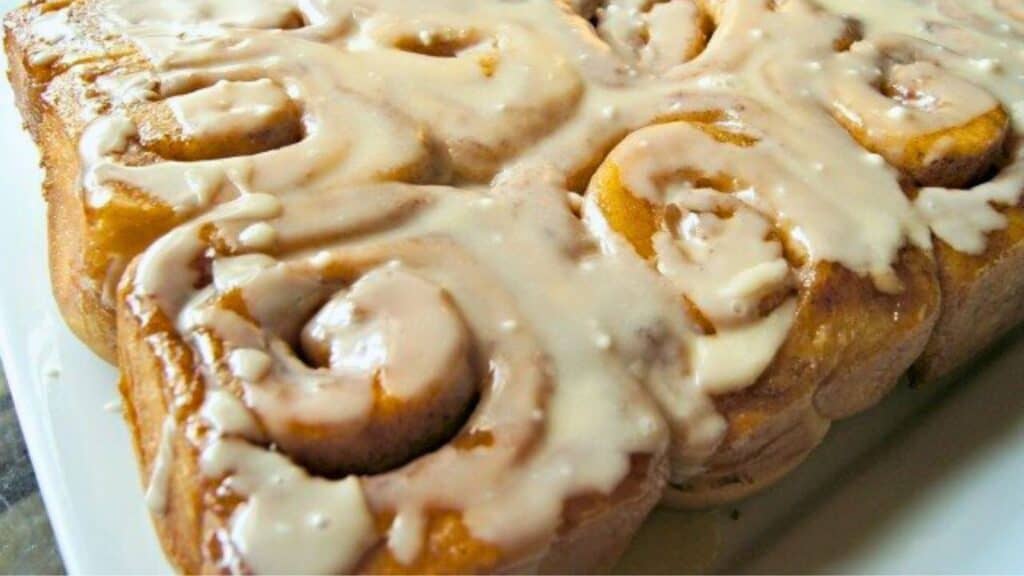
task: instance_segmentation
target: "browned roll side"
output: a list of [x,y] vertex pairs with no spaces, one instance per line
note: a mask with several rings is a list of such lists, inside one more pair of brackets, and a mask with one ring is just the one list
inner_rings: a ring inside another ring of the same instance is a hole
[[[940,298],[934,263],[927,252],[911,245],[903,249],[893,269],[894,288],[887,289],[839,264],[811,262],[777,213],[745,201],[744,190],[770,190],[786,175],[772,149],[778,142],[764,142],[738,120],[714,111],[646,128],[629,136],[610,154],[590,185],[585,212],[588,222],[613,250],[635,251],[665,275],[709,342],[740,337],[748,345],[759,342],[746,331],[763,326],[775,331],[762,361],[717,385],[713,373],[708,379],[715,406],[726,422],[725,435],[695,473],[687,470],[686,462],[676,461],[675,476],[666,499],[677,506],[705,506],[737,499],[771,484],[802,461],[823,439],[831,421],[847,417],[876,404],[893,386],[925,347],[939,313]],[[745,282],[748,269],[766,271],[744,295],[720,294],[719,286]],[[681,152],[652,161],[644,151],[655,147]],[[681,275],[699,270],[710,279],[706,287]],[[779,328],[771,328],[781,314],[786,316]],[[631,191],[631,184],[647,193]],[[731,360],[741,360],[745,350]]]
[[[265,196],[238,199],[194,223],[179,227],[134,261],[121,286],[118,323],[121,388],[154,519],[167,555],[181,572],[273,572],[281,570],[388,573],[461,573],[500,572],[590,573],[610,569],[659,498],[665,483],[667,438],[656,409],[621,360],[589,342],[590,327],[559,306],[514,300],[495,263],[476,256],[491,235],[451,224],[483,220],[510,237],[515,229],[505,210],[522,211],[514,200],[497,196],[488,201],[456,190],[384,185],[277,201]],[[573,267],[562,267],[566,246],[530,241],[521,246],[537,255],[529,264],[553,290],[573,280]],[[279,239],[272,250],[245,249],[238,237],[253,225],[275,227]],[[340,226],[323,207],[351,205],[373,203],[365,219]],[[395,214],[412,209],[426,223],[422,234],[395,232]],[[331,493],[357,482],[366,506],[336,505]],[[561,221],[575,230],[568,208],[556,198],[529,211],[562,212]],[[329,532],[334,525],[366,516],[363,527]],[[163,279],[192,275],[196,281],[169,287]],[[611,416],[601,420],[578,418],[579,410]],[[307,514],[326,515],[322,523],[304,524]],[[536,322],[558,320],[558,333]]]

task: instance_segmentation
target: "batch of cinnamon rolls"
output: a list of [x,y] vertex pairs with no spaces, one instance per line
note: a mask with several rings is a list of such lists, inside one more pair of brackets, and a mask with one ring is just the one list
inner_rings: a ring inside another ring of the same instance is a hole
[[120,388],[156,527],[169,559],[183,573],[599,571],[611,567],[654,505],[710,506],[743,497],[781,478],[821,442],[832,422],[874,405],[906,373],[925,385],[949,373],[1024,318],[1024,1],[1007,0],[35,0],[5,20],[11,80],[46,167],[52,280],[62,312],[75,334],[121,370]]

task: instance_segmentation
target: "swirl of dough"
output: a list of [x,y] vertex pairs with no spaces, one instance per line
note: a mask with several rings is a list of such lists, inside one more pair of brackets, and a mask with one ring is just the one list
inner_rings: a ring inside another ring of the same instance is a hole
[[434,2],[428,15],[419,7],[400,0],[380,2],[374,13],[359,17],[357,27],[345,44],[353,54],[351,76],[364,78],[354,89],[391,104],[430,128],[431,133],[444,142],[454,167],[456,180],[487,182],[502,168],[503,164],[558,128],[576,110],[585,88],[574,60],[561,43],[573,33],[554,5],[523,5],[450,1]]
[[[919,187],[912,192],[915,207],[941,241],[937,246],[939,262],[984,254],[990,245],[1000,246],[1012,219],[1007,213],[1015,211],[1024,185],[1023,155],[1019,143],[1024,96],[1024,65],[1017,55],[1022,29],[1019,9],[1011,2],[994,1],[969,3],[940,0],[902,5],[907,20],[921,23],[914,32],[921,40],[890,32],[908,32],[900,26],[882,25],[889,4],[869,1],[855,6],[842,6],[832,0],[824,2],[833,9],[846,11],[863,26],[868,38],[840,57],[844,63],[857,62],[850,70],[851,75],[877,79],[879,84],[852,88],[866,95],[880,128],[876,133],[893,132],[917,146],[919,153],[929,145],[935,175],[917,179]],[[901,76],[903,84],[893,91],[892,98],[883,97],[877,88],[885,86],[887,72],[900,66],[909,67]],[[895,166],[910,176],[916,166],[904,167],[899,158],[887,158]],[[898,101],[914,95],[915,103],[907,107]],[[843,74],[842,67],[831,70],[833,78]],[[888,105],[882,118],[877,107]]]
[[[741,199],[758,188],[771,185],[773,175],[762,166],[740,169],[736,158],[756,158],[748,149],[757,142],[755,136],[704,122],[672,122],[643,129],[630,135],[610,154],[593,179],[587,193],[584,215],[592,230],[596,230],[610,251],[628,247],[650,262],[666,277],[683,297],[707,336],[698,346],[696,368],[703,389],[720,394],[749,386],[771,361],[784,340],[793,316],[794,277],[779,233],[771,218]],[[677,153],[685,149],[701,160],[713,154],[723,159],[720,171]],[[727,361],[715,351],[743,349],[743,357]],[[734,347],[735,342],[746,339],[752,346]],[[728,347],[717,347],[714,342],[728,340]]]
[[[287,194],[299,190],[374,181],[488,180],[507,160],[570,115],[583,90],[579,77],[553,43],[564,27],[560,19],[490,5],[462,14],[454,3],[426,19],[410,18],[405,3],[385,3],[369,12],[350,2],[316,3],[273,2],[248,11],[233,3],[185,0],[172,3],[107,1],[91,7],[104,26],[136,47],[133,64],[109,73],[98,72],[106,111],[84,129],[81,148],[94,256],[87,257],[93,277],[118,277],[125,263],[162,233],[189,216],[243,193]],[[537,33],[535,21],[556,23]]]
[[[155,71],[150,69],[106,76],[110,84],[138,86],[141,78],[153,81],[145,96],[111,104],[111,111],[86,125],[80,141],[87,234],[85,247],[86,276],[105,281],[104,306],[113,309],[113,289],[126,263],[159,236],[181,222],[243,193],[282,195],[356,182],[390,180],[415,181],[445,178],[450,169],[439,146],[429,140],[417,124],[388,106],[336,87],[341,79],[327,74],[310,74],[305,67],[313,60],[331,61],[334,50],[310,41],[298,52],[282,46],[283,38],[268,36],[251,39],[235,50],[215,56],[224,43],[220,40],[203,40],[177,49],[173,59]],[[295,59],[282,61],[274,54],[295,53]]]
[[[584,218],[591,230],[597,234],[606,250],[634,252],[651,263],[680,295],[690,315],[704,332],[685,353],[697,385],[709,394],[721,395],[749,388],[767,368],[786,339],[795,316],[794,277],[779,236],[772,221],[740,197],[774,177],[749,149],[757,137],[715,123],[698,121],[678,121],[648,127],[630,135],[611,152],[592,180],[585,197]],[[673,454],[673,481],[682,484],[720,447],[721,437],[690,437],[676,438]],[[703,159],[718,157],[718,166],[709,166]]]
[[[194,440],[208,513],[193,535],[209,544],[196,568],[275,573],[299,567],[308,572],[464,572],[595,567],[627,543],[602,533],[630,533],[658,498],[664,479],[666,441],[659,414],[626,367],[603,342],[595,342],[584,318],[558,311],[547,295],[579,272],[575,266],[562,267],[566,246],[549,247],[549,237],[530,230],[519,243],[509,210],[529,210],[507,199],[452,189],[388,185],[296,196],[247,195],[167,234],[140,258],[122,288],[121,338],[141,338],[122,348],[126,378],[136,386],[156,385],[174,396],[176,429]],[[498,270],[527,264],[537,271],[537,297],[510,290]],[[512,254],[497,268],[481,257],[493,251],[494,231],[534,257],[518,263]],[[189,506],[178,504],[157,510],[168,523]],[[140,366],[160,365],[158,382],[142,377]],[[555,335],[537,322],[561,314]],[[496,226],[482,232],[476,222],[491,219]],[[572,219],[566,207],[559,218]]]
[[856,43],[832,62],[829,70],[833,115],[861,145],[881,156],[919,185],[961,188],[970,185],[988,173],[1002,157],[1011,119],[998,100],[983,88],[950,71],[944,64],[956,56],[938,46],[906,36],[887,35]]
[[[822,439],[831,419],[844,417],[870,405],[885,393],[924,345],[939,308],[932,261],[924,251],[904,247],[890,276],[871,280],[832,262],[817,261],[802,249],[799,230],[790,227],[778,207],[776,193],[801,194],[786,158],[786,147],[739,118],[713,111],[643,128],[627,137],[609,154],[589,185],[583,210],[586,223],[608,252],[636,254],[659,272],[703,331],[682,353],[697,385],[711,396],[727,428],[697,444],[686,432],[674,434],[670,501],[686,506],[710,504],[735,498],[773,481],[800,461]],[[835,370],[846,354],[856,355],[867,366],[891,361],[879,354],[877,345],[881,342],[899,342],[899,368],[882,368],[870,378]],[[652,389],[668,415],[675,415],[673,400]],[[903,311],[908,318],[892,322]]]
[[[385,104],[377,103],[345,87],[346,72],[330,64],[338,57],[335,49],[317,42],[304,42],[297,51],[291,40],[271,34],[248,36],[239,31],[238,37],[220,36],[186,42],[155,58],[164,61],[154,73],[155,95],[94,121],[83,138],[82,153],[87,162],[86,178],[93,206],[100,207],[109,199],[112,186],[130,186],[179,213],[195,212],[244,192],[278,195],[312,187],[385,180],[409,181],[444,179],[445,164],[417,123]],[[118,145],[104,149],[95,145],[111,140],[116,133]],[[155,40],[148,50],[158,52],[161,43]],[[311,62],[319,62],[316,73],[311,73]],[[134,143],[142,150],[133,159]]]
[[[295,333],[271,334],[265,342],[233,339],[234,350],[228,352],[228,364],[234,376],[242,379],[246,397],[276,443],[306,468],[318,474],[331,476],[386,470],[411,459],[452,434],[474,397],[476,377],[470,365],[470,337],[445,291],[400,267],[371,269],[348,288],[335,293],[326,303],[321,302],[324,285],[311,270],[275,268],[267,258],[244,256],[216,261],[212,277],[220,292],[230,292],[233,278],[247,276],[241,296],[255,303],[250,327],[235,326],[239,331],[287,323],[275,328],[295,331],[294,319],[309,316],[311,306],[322,306],[297,337]],[[209,329],[217,324],[217,311],[196,306],[188,312],[203,319],[189,329]],[[269,301],[260,294],[288,294],[288,298]],[[297,354],[288,342],[300,342]],[[427,340],[433,344],[426,349],[419,345]]]
[[714,21],[707,9],[707,3],[696,0],[610,0],[598,6],[576,8],[586,10],[580,13],[594,20],[598,34],[622,57],[646,70],[656,73],[664,72],[673,67],[694,59],[706,48],[714,31]]
[[[290,194],[299,191],[354,182],[446,180],[452,169],[442,145],[433,140],[419,123],[391,107],[346,87],[348,74],[332,66],[338,50],[316,39],[338,33],[330,19],[307,6],[301,14],[284,2],[262,3],[258,9],[242,10],[240,5],[197,1],[119,3],[113,0],[101,3],[76,3],[57,11],[73,35],[109,30],[120,42],[115,63],[86,64],[78,73],[59,76],[53,90],[75,92],[80,82],[88,79],[87,116],[78,144],[82,186],[80,255],[71,255],[75,281],[83,289],[71,308],[94,311],[84,330],[101,334],[94,344],[107,359],[114,357],[113,315],[116,285],[127,263],[153,241],[179,223],[243,193]],[[291,31],[297,21],[323,24]],[[301,32],[314,39],[297,40]]]
[[[203,14],[204,24],[222,26],[209,32],[216,45],[265,44],[232,51],[227,60],[201,58],[194,60],[208,68],[245,65],[248,75],[260,69],[285,69],[302,83],[316,82],[318,73],[332,71],[317,91],[304,90],[303,94],[357,93],[373,101],[387,103],[428,130],[446,146],[457,180],[486,181],[500,169],[502,163],[557,127],[573,111],[584,90],[580,77],[559,43],[568,30],[553,4],[545,9],[450,0],[433,3],[428,14],[407,2],[385,1],[369,6],[353,1],[301,3],[285,1],[256,10],[247,27],[237,21],[238,7],[201,0],[178,0],[171,9],[158,2],[129,2],[110,0],[114,5],[109,11],[124,2],[135,28],[127,37],[146,46],[146,53],[167,59],[166,38],[153,40],[153,31],[166,36]],[[251,29],[262,23],[273,23],[278,29],[286,27],[285,14],[298,13],[310,26],[280,34]],[[302,38],[320,47],[268,50]]]

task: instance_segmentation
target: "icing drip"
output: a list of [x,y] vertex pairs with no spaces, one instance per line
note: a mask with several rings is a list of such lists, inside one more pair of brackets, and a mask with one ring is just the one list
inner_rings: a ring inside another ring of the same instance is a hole
[[[899,11],[892,11],[889,3],[877,0],[855,3],[826,0],[823,4],[838,12],[849,14],[863,21],[867,35],[888,38],[911,31],[922,39],[907,44],[917,47],[918,56],[943,70],[943,81],[959,87],[942,108],[927,116],[948,126],[1001,103],[1016,134],[1024,130],[1024,115],[1019,105],[1024,99],[1024,61],[1020,54],[1020,45],[1024,35],[1019,9],[1013,2],[991,2],[957,3],[946,1],[901,3]],[[920,192],[914,204],[936,235],[958,251],[980,255],[985,250],[987,234],[1004,228],[1007,220],[996,208],[1017,205],[1024,190],[1024,175],[1019,141],[1012,140],[1010,153],[999,174],[987,182],[966,190],[941,187],[927,187]]]
[[152,470],[149,482],[145,495],[147,506],[154,514],[162,514],[166,513],[170,477],[173,472],[174,448],[174,438],[177,428],[173,416],[169,415],[164,420],[161,430],[161,435],[154,460],[152,464]]
[[264,437],[261,427],[246,406],[237,398],[229,392],[218,389],[208,391],[199,415],[215,429],[218,434],[228,436],[235,436],[261,442]]
[[237,82],[219,81],[211,87],[185,95],[169,98],[167,102],[186,136],[201,139],[233,134],[248,130],[253,126],[272,125],[269,121],[291,105],[288,97],[268,79],[249,82]]
[[[385,228],[360,243],[334,245],[312,255],[298,253],[281,261],[261,254],[235,257],[225,266],[215,265],[211,285],[189,300],[164,296],[161,301],[182,303],[164,310],[189,320],[189,334],[210,333],[231,349],[227,363],[243,388],[248,409],[235,401],[232,408],[251,411],[290,460],[276,455],[275,466],[288,467],[289,491],[313,491],[297,461],[312,469],[344,476],[344,471],[378,469],[357,450],[370,450],[376,459],[437,433],[412,426],[444,425],[466,410],[477,387],[481,398],[465,428],[490,436],[492,443],[472,450],[449,444],[417,460],[415,465],[365,477],[361,482],[370,510],[395,512],[387,539],[397,560],[411,564],[420,554],[431,508],[461,510],[465,524],[478,538],[514,549],[558,528],[562,500],[579,491],[611,492],[629,468],[628,454],[656,451],[666,442],[661,419],[633,382],[630,365],[637,363],[668,388],[683,371],[678,358],[644,359],[652,336],[687,330],[668,294],[650,294],[644,280],[629,284],[646,302],[636,310],[607,317],[621,293],[610,278],[626,274],[642,278],[647,272],[629,261],[580,266],[561,256],[577,242],[575,233],[550,239],[538,231],[574,225],[558,191],[534,191],[525,205],[523,195],[484,197],[451,189],[382,188],[285,199],[277,227],[283,247],[302,243],[333,218],[305,220],[300,226],[285,226],[292,208],[301,210],[303,201],[340,202],[349,197],[415,194],[419,208],[415,224]],[[575,298],[572,291],[508,293],[527,266],[542,274],[544,287],[593,282],[607,287],[594,294],[604,305]],[[240,512],[228,524],[239,550],[254,550],[269,535]],[[529,259],[499,265],[487,257],[497,235],[531,253]],[[202,412],[233,423],[251,420],[223,408],[224,394],[208,396]],[[173,263],[193,260],[160,249],[149,266],[177,276]],[[217,294],[241,293],[250,320],[219,306]],[[196,236],[201,223],[184,228],[181,240],[195,257],[206,249],[183,238]],[[140,289],[166,290],[166,278],[140,276]],[[593,343],[594,334],[603,334],[622,351],[622,358]],[[449,408],[454,415],[439,422],[416,414],[421,406],[432,415]],[[332,269],[357,271],[358,279],[351,283],[332,276]],[[245,438],[254,437],[251,423],[218,427],[242,429]],[[221,225],[241,232],[251,224],[226,220]],[[207,445],[213,455],[226,440],[213,438]],[[260,514],[294,514],[277,508],[260,508]],[[529,225],[517,224],[511,214],[522,211]],[[262,484],[244,494],[259,495],[270,489]],[[505,520],[513,512],[524,519],[512,526]],[[525,456],[519,452],[534,441],[540,443]],[[411,431],[393,444],[383,439]],[[486,377],[477,374],[476,366],[489,366]],[[264,375],[265,358],[272,358],[271,370]],[[286,504],[305,511],[303,501]],[[319,539],[305,549],[330,543]],[[301,346],[301,359],[289,341]],[[437,239],[443,230],[451,240]]]
[[212,478],[230,475],[230,489],[249,498],[231,519],[231,537],[245,561],[255,572],[275,574],[291,573],[299,566],[304,574],[332,574],[347,571],[375,541],[373,518],[366,505],[359,480],[353,476],[336,483],[310,478],[283,456],[234,440],[224,440],[214,443],[202,453],[200,466],[204,474]]

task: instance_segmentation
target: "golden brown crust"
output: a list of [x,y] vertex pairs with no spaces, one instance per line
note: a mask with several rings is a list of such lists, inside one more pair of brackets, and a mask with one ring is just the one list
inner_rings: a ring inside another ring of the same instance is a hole
[[[806,264],[798,249],[787,258],[800,279],[795,289],[798,302],[796,316],[787,338],[770,365],[751,386],[715,397],[716,410],[726,419],[728,434],[698,474],[672,486],[669,503],[688,506],[711,505],[740,497],[768,485],[799,463],[823,438],[830,422],[855,414],[877,403],[907,370],[926,345],[940,310],[939,284],[931,254],[916,248],[905,248],[894,267],[899,286],[895,294],[882,293],[871,278],[862,277],[835,263]],[[613,152],[597,172],[589,189],[602,221],[652,265],[655,261],[654,234],[666,227],[667,209],[637,197],[625,186],[620,165],[628,155]],[[726,148],[723,153],[746,149],[751,144],[713,124],[703,126],[698,119],[689,124],[667,124],[666,129],[684,130],[684,126],[695,126]],[[710,177],[699,175],[692,177],[694,187],[731,194],[738,188],[734,175],[726,173]],[[762,314],[790,296],[793,287],[780,286],[761,300]],[[692,302],[687,308],[706,332],[714,333],[715,327]],[[740,257],[740,253],[722,254],[719,258]],[[790,235],[784,229],[773,234]]]
[[667,502],[688,507],[714,505],[749,495],[773,483],[802,461],[823,439],[831,421],[849,417],[877,403],[891,389],[925,346],[939,313],[940,296],[931,257],[919,250],[905,250],[897,270],[905,288],[898,295],[881,295],[870,281],[834,265],[818,265],[806,281],[794,328],[772,365],[753,387],[715,399],[717,407],[729,422],[729,434],[706,466],[705,471],[682,486],[672,486]]
[[623,554],[650,511],[659,501],[661,494],[647,489],[653,477],[655,483],[664,484],[668,468],[667,458],[634,458],[632,475],[609,497],[598,497],[578,500],[569,504],[566,514],[566,525],[561,531],[557,540],[537,567],[538,572],[549,574],[562,574],[605,573],[611,570]]
[[662,502],[671,507],[685,509],[707,508],[737,501],[767,488],[784,477],[803,462],[810,452],[820,444],[829,430],[831,421],[823,418],[808,404],[793,406],[789,412],[776,415],[772,422],[777,428],[773,429],[761,428],[761,440],[755,449],[745,451],[744,459],[733,468],[742,468],[742,472],[708,473],[685,485],[668,485]]
[[[86,88],[73,65],[33,65],[29,52],[32,42],[29,23],[40,15],[59,8],[69,2],[36,2],[5,16],[5,49],[9,64],[8,76],[27,129],[39,147],[45,172],[44,193],[47,204],[49,263],[53,291],[64,319],[75,334],[102,358],[113,364],[116,360],[116,338],[113,293],[116,277],[109,281],[105,297],[103,278],[99,278],[87,261],[90,242],[90,227],[80,178],[82,167],[78,147],[78,140],[84,127],[80,108],[85,100],[81,94]],[[99,45],[86,43],[68,47],[69,53],[77,53],[78,68],[86,69],[91,66],[90,47],[95,53]]]
[[911,373],[915,379],[923,383],[934,382],[952,373],[1024,320],[1024,210],[1020,206],[1001,210],[1008,222],[1007,227],[989,235],[987,247],[983,254],[975,256],[958,252],[940,240],[936,240],[935,250],[943,296],[943,308],[933,336]]
[[[502,557],[492,545],[474,540],[455,515],[437,515],[427,531],[427,550],[418,562],[408,566],[395,561],[386,547],[373,548],[361,564],[360,573],[467,573],[490,572],[591,573],[609,571],[625,550],[640,525],[659,500],[669,471],[665,453],[657,456],[634,456],[629,474],[612,494],[583,495],[567,501],[563,510],[563,522],[553,543],[539,555],[512,561]],[[130,298],[126,281],[117,315],[120,342],[132,345],[119,347],[118,355],[122,373],[120,387],[125,407],[125,418],[130,429],[144,484],[149,483],[172,405],[174,422],[184,422],[200,407],[202,399],[200,376],[191,369],[190,351],[170,333],[160,313],[139,313],[148,304]],[[165,513],[152,516],[165,553],[181,574],[222,572],[221,559],[216,551],[215,532],[226,521],[211,507],[213,486],[205,485],[198,468],[199,451],[182,425],[173,434],[173,467],[169,478]],[[134,266],[126,270],[126,278],[133,278]]]
[[[121,350],[118,355],[121,374],[119,386],[124,408],[124,415],[132,437],[143,485],[148,484],[162,436],[162,426],[169,413],[169,402],[165,395],[164,380],[164,368],[160,359],[146,342],[144,328],[136,322],[126,307],[118,315],[118,330],[124,340],[138,343],[134,351]],[[175,434],[173,451],[175,464],[168,486],[166,513],[153,519],[166,555],[179,572],[189,574],[210,573],[203,565],[202,548],[202,496],[197,481],[199,477],[197,452],[182,434]]]
[[9,65],[8,75],[27,129],[37,143],[45,170],[44,193],[47,205],[49,264],[54,295],[64,319],[75,334],[101,357],[112,364],[116,359],[116,337],[113,307],[103,305],[102,286],[90,281],[84,259],[86,240],[86,218],[79,180],[80,164],[76,137],[68,134],[66,122],[42,98],[47,82],[29,70],[24,40],[17,35],[24,12],[13,12],[6,21],[8,32],[4,39]]
[[[97,78],[111,70],[134,70],[146,66],[133,47],[119,44],[117,38],[92,38],[93,28],[88,3],[74,4],[72,19],[83,21],[77,28],[85,34],[68,45],[60,45],[67,53],[61,62],[34,66],[30,51],[34,45],[29,30],[31,20],[64,6],[68,2],[38,2],[12,12],[5,19],[5,48],[10,65],[8,76],[27,129],[38,145],[46,174],[44,193],[48,208],[49,265],[54,294],[64,319],[78,337],[107,362],[116,363],[115,296],[117,283],[127,263],[182,219],[144,193],[119,183],[116,194],[103,209],[89,208],[81,178],[84,169],[77,145],[86,127],[85,105],[102,108],[111,105],[96,91]],[[292,143],[302,137],[298,110],[291,108],[267,119],[268,127],[246,134],[231,134],[221,138],[190,139],[183,134],[164,103],[128,105],[127,114],[139,124],[141,149],[129,151],[126,161],[135,165],[149,164],[164,159],[186,161],[255,153]]]
[[[741,498],[775,482],[802,461],[822,441],[832,421],[845,418],[878,403],[916,359],[914,375],[928,382],[950,373],[1024,318],[1024,216],[1024,207],[1003,210],[1009,221],[1006,229],[990,234],[984,255],[964,255],[937,239],[934,254],[907,248],[896,269],[905,289],[897,295],[880,294],[870,282],[836,265],[821,264],[805,272],[797,318],[790,337],[767,372],[751,388],[716,398],[716,406],[730,426],[726,439],[700,475],[667,491],[666,502],[685,507],[713,505]],[[48,212],[50,268],[54,292],[62,313],[72,330],[105,360],[120,360],[126,414],[144,479],[150,476],[173,392],[176,398],[195,381],[166,382],[167,360],[146,342],[150,335],[124,303],[117,314],[110,291],[122,267],[175,222],[152,207],[132,205],[105,215],[90,214],[85,204],[77,143],[83,128],[75,96],[83,80],[65,68],[54,71],[29,65],[26,22],[55,3],[39,3],[13,13],[6,20],[5,47],[10,64],[9,77],[28,129],[42,151]],[[654,502],[665,473],[665,461],[634,463],[636,481],[612,496],[580,502],[568,513],[562,536],[544,557],[512,568],[550,572],[592,571],[607,568],[618,557]],[[187,573],[217,571],[207,552],[209,527],[219,521],[205,504],[194,446],[180,430],[174,439],[175,464],[169,484],[167,513],[154,520],[163,546],[177,569]],[[246,154],[299,139],[296,110],[245,141],[214,142],[202,150],[177,137],[163,110],[134,111],[157,137],[143,144],[161,157],[188,160]],[[978,154],[932,164],[909,176],[917,182],[963,185],[988,169],[1004,144],[1001,138]],[[417,566],[425,571],[492,568],[471,550],[468,564]],[[104,227],[112,220],[125,227],[114,234]],[[379,570],[396,565],[383,562],[365,565]],[[995,123],[1005,129],[1006,117]]]

